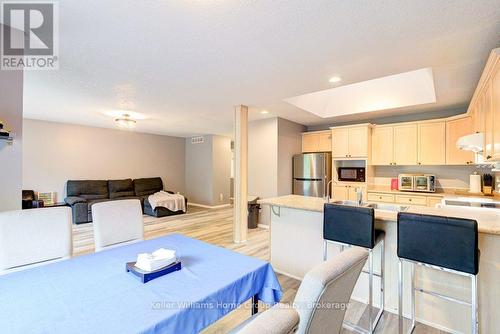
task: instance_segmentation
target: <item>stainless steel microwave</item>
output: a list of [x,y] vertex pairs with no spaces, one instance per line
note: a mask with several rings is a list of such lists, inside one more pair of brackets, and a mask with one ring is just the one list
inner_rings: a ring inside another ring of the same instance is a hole
[[405,191],[424,192],[435,192],[436,179],[435,175],[427,174],[399,174],[398,179],[399,179],[398,186],[399,190]]
[[365,168],[363,167],[338,167],[338,180],[340,181],[361,182],[365,182]]

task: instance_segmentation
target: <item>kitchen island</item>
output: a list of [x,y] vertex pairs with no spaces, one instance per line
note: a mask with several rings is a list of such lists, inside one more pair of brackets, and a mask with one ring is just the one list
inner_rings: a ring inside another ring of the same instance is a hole
[[[306,272],[323,261],[323,208],[325,201],[320,198],[290,195],[258,201],[261,205],[270,205],[271,263],[276,271],[301,280]],[[478,280],[479,308],[480,333],[500,333],[500,308],[496,304],[500,296],[500,210],[479,208],[465,208],[449,207],[437,208],[410,206],[408,212],[477,219],[479,229],[479,247],[481,251]],[[465,306],[439,299],[429,295],[416,293],[416,309],[417,321],[451,332],[470,333],[470,309]],[[385,310],[397,314],[398,302],[397,218],[397,211],[375,210],[376,227],[385,231]],[[439,292],[470,302],[470,280],[464,277],[417,266],[416,275],[416,285],[425,289]],[[362,274],[353,293],[353,299],[366,303],[368,299],[368,275]],[[410,265],[405,265],[404,270],[405,281],[404,294],[404,314],[408,317],[410,309]],[[380,280],[374,279],[374,305],[377,306]],[[375,248],[374,253],[375,272],[379,271],[380,248]],[[333,257],[340,251],[338,246],[329,245],[329,257]]]

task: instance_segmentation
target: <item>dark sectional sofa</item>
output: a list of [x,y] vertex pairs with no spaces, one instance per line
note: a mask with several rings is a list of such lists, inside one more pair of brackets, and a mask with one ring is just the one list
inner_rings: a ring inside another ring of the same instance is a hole
[[[87,223],[92,221],[92,205],[96,203],[108,201],[128,199],[140,199],[144,214],[156,217],[161,217],[184,213],[183,211],[172,211],[162,207],[157,207],[154,211],[148,200],[149,196],[159,191],[163,190],[163,182],[159,176],[154,178],[150,178],[114,180],[69,180],[67,183],[67,195],[65,202],[72,208],[73,220],[75,224]],[[186,200],[186,208],[187,206],[187,198]]]

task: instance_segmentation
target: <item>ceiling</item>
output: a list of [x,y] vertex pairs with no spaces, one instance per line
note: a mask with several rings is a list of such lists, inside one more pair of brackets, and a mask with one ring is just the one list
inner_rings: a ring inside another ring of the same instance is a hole
[[[500,4],[499,0],[381,1],[305,1],[301,0],[273,1],[200,0],[196,1],[136,0],[67,0],[59,2],[60,22],[60,69],[56,71],[26,71],[24,111],[27,118],[114,128],[113,118],[102,113],[114,110],[130,110],[146,114],[147,119],[138,121],[137,131],[182,136],[201,134],[231,134],[233,126],[233,107],[242,103],[251,107],[251,119],[278,116],[307,125],[346,120],[345,116],[325,119],[284,102],[289,97],[428,67],[433,69],[437,103],[355,115],[357,119],[465,107],[470,99],[491,49],[500,46]],[[334,75],[341,76],[343,80],[335,85],[327,80]],[[268,115],[260,115],[262,108],[270,111]]]

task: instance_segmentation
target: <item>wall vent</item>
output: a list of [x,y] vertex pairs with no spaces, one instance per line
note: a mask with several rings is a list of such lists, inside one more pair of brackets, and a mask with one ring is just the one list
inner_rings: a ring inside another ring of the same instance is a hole
[[202,136],[198,136],[196,137],[192,137],[191,139],[191,143],[194,144],[199,144],[204,143],[204,137]]

